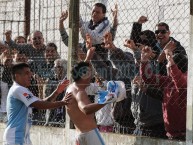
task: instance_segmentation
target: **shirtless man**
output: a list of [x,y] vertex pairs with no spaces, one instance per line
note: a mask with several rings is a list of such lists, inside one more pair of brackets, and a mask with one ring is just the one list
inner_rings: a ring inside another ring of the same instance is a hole
[[69,115],[72,121],[75,125],[76,129],[79,133],[76,139],[76,144],[79,145],[103,145],[105,144],[97,128],[97,125],[94,117],[94,113],[106,105],[104,104],[91,103],[86,92],[85,93],[85,88],[90,85],[91,80],[92,76],[92,70],[88,61],[90,56],[94,53],[94,49],[93,47],[88,50],[86,60],[85,62],[81,62],[76,65],[71,71],[72,78],[74,81],[68,88],[66,92],[69,93],[70,91],[73,95],[73,99],[72,97],[71,104],[66,105],[67,112]]

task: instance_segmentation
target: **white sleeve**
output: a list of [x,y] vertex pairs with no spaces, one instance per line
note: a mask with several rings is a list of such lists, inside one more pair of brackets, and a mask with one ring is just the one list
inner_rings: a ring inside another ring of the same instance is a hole
[[85,40],[87,32],[91,37],[94,45],[95,44],[101,44],[103,41],[103,37],[105,33],[110,31],[110,25],[109,20],[105,20],[99,24],[94,30],[92,30],[88,28],[89,22],[85,22],[82,26],[80,30],[81,32],[81,34],[84,40]]
[[39,99],[39,98],[35,96],[26,88],[22,87],[18,87],[15,91],[14,93],[13,91],[14,97],[15,97],[24,103],[27,107],[34,102],[41,99]]

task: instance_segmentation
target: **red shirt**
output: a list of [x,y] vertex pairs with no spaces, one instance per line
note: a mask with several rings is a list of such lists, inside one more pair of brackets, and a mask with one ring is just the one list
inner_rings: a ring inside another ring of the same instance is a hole
[[167,134],[168,137],[173,137],[184,136],[186,131],[186,115],[187,95],[187,72],[183,73],[178,69],[177,65],[172,65],[170,68],[170,76],[166,76],[156,75],[152,73],[152,68],[151,70],[150,64],[146,63],[143,63],[140,68],[140,72],[144,81],[148,84],[156,84],[159,88],[163,89],[163,100],[162,105],[163,115],[165,127]]

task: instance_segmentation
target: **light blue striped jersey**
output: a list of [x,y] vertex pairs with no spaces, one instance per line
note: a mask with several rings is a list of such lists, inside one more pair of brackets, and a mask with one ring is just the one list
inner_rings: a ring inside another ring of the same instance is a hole
[[29,133],[32,121],[31,122],[32,114],[32,108],[28,106],[31,106],[29,105],[36,101],[40,99],[36,97],[28,90],[28,89],[14,82],[12,86],[9,91],[7,98],[7,113],[8,119],[7,126],[4,133],[4,142],[8,144],[16,144],[20,145],[27,144],[31,144]]

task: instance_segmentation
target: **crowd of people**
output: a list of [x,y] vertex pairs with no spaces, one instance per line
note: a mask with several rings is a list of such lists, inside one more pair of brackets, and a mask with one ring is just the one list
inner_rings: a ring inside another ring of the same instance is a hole
[[[171,36],[171,32],[167,23],[163,22],[157,23],[155,33],[151,30],[142,30],[142,24],[148,22],[148,18],[144,16],[139,17],[138,21],[133,23],[130,38],[123,41],[123,45],[131,51],[124,51],[116,46],[113,41],[116,39],[116,33],[118,25],[118,9],[117,4],[112,11],[113,19],[111,24],[106,14],[106,6],[101,3],[97,3],[93,5],[90,21],[85,22],[80,18],[79,30],[84,41],[79,43],[77,54],[77,65],[73,66],[71,73],[73,81],[66,91],[63,86],[63,91],[59,90],[59,94],[54,97],[54,101],[60,102],[67,93],[72,93],[72,102],[53,106],[46,104],[39,104],[39,100],[50,102],[47,98],[53,91],[58,89],[58,85],[66,79],[67,69],[67,59],[62,59],[57,50],[56,44],[52,42],[45,44],[42,32],[38,30],[32,32],[28,39],[22,36],[18,36],[13,41],[11,29],[5,32],[5,42],[0,43],[1,60],[0,117],[1,121],[7,122],[9,126],[7,132],[8,134],[14,118],[10,113],[13,103],[10,99],[11,93],[7,94],[10,88],[15,88],[22,79],[28,79],[23,76],[19,76],[21,70],[29,67],[31,71],[29,76],[31,85],[23,85],[32,98],[36,97],[30,103],[22,100],[18,94],[12,98],[21,100],[25,105],[33,108],[32,120],[37,119],[39,114],[44,115],[45,125],[49,125],[49,122],[64,122],[66,109],[76,128],[80,133],[76,141],[80,144],[84,144],[85,139],[93,145],[93,138],[97,145],[104,143],[100,135],[96,137],[98,130],[102,132],[115,132],[146,136],[185,140],[186,126],[187,81],[187,72],[188,60],[186,52],[183,46]],[[123,97],[112,102],[104,103],[99,103],[100,92],[107,92],[110,80],[119,86],[113,92],[118,97]],[[64,22],[68,16],[68,11],[63,11],[59,20],[59,30],[62,40],[67,47],[68,45],[68,34],[64,26]],[[24,63],[22,68],[14,64],[20,62]],[[45,111],[40,111],[37,109],[49,109]],[[47,107],[40,107],[40,105],[47,105]],[[14,72],[13,67],[18,67]],[[60,107],[55,109],[50,108]],[[18,77],[12,77],[17,75]]]

